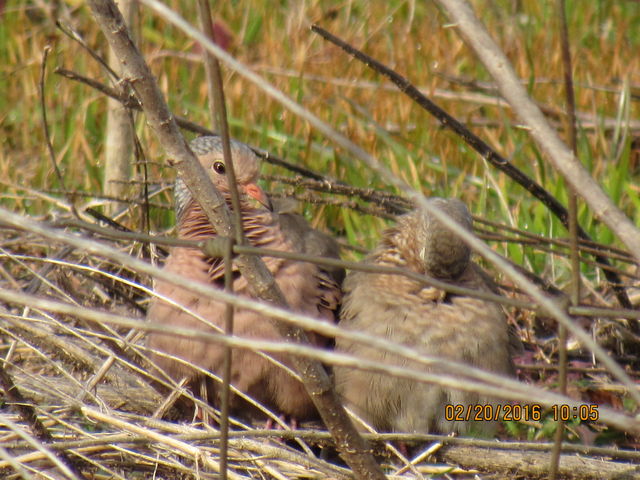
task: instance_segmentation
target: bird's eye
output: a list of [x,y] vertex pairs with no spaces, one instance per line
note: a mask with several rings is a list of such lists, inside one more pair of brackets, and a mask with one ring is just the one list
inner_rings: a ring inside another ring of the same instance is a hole
[[213,164],[213,168],[215,172],[221,175],[224,175],[225,173],[225,167],[224,163],[220,162],[216,162]]

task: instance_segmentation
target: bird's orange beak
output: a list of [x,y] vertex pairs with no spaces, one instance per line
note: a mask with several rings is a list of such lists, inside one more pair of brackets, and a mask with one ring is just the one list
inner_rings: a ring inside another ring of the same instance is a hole
[[244,192],[249,196],[257,201],[271,211],[273,211],[273,207],[269,198],[265,193],[257,184],[253,183],[249,183],[243,187]]

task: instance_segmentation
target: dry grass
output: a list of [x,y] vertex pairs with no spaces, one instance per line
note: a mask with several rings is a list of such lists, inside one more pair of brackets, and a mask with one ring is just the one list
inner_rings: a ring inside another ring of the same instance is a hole
[[[216,15],[233,35],[231,53],[387,165],[399,176],[426,194],[461,197],[477,216],[549,239],[567,237],[562,225],[526,192],[485,163],[454,135],[439,128],[437,122],[366,68],[308,31],[314,21],[402,73],[565,204],[568,191],[506,107],[496,100],[488,76],[434,4],[408,1],[280,4],[242,1],[217,3]],[[216,433],[200,425],[148,421],[163,398],[146,373],[139,338],[124,328],[107,329],[73,316],[7,304],[0,311],[3,359],[21,392],[35,404],[38,413],[58,442],[77,441],[73,451],[95,465],[85,469],[97,478],[210,478],[217,462]],[[68,215],[70,197],[80,209],[90,201],[100,209],[106,101],[102,94],[53,74],[54,67],[63,67],[105,82],[99,66],[78,45],[55,29],[54,18],[72,24],[92,48],[104,55],[107,47],[83,2],[41,2],[7,1],[0,26],[0,205],[15,212],[46,219]],[[636,1],[568,2],[577,108],[582,115],[578,154],[617,204],[638,224],[638,197],[640,58],[640,15]],[[149,279],[99,256],[72,250],[48,271],[41,270],[66,249],[33,235],[2,229],[0,239],[0,288],[20,292],[30,287],[40,271],[47,282],[39,286],[36,294],[85,307],[142,319],[148,293],[122,279],[149,286]],[[350,157],[252,85],[227,70],[224,79],[233,137],[355,186],[394,192],[375,174],[354,163]],[[564,129],[562,69],[553,2],[479,1],[473,2],[535,99],[547,108],[558,129]],[[205,81],[196,46],[172,27],[142,11],[142,49],[174,112],[206,126],[208,119]],[[279,440],[248,435],[231,441],[234,474],[256,478],[347,478],[347,471]],[[315,226],[334,234],[352,246],[371,248],[388,220],[336,204],[303,203],[302,209]],[[590,362],[589,353],[572,344],[571,365],[577,368],[570,376],[572,398],[632,413],[638,410],[621,386]],[[549,253],[546,240],[506,242],[499,228],[500,241],[492,241],[496,250],[563,290],[568,284],[571,270],[565,254]],[[520,362],[544,367],[556,359],[555,323],[530,311],[510,310],[510,317],[528,348]],[[633,375],[637,370],[638,341],[616,322],[583,317],[579,320]],[[142,117],[135,123],[146,157],[149,182],[170,186],[174,175]],[[638,437],[597,424],[589,425],[570,423],[568,439],[634,448]],[[45,147],[37,86],[44,46],[51,45],[44,96],[56,159],[64,175],[64,186],[58,183]],[[586,259],[582,266],[585,304],[616,306],[601,272]],[[0,456],[37,453],[38,449],[25,444],[10,427],[23,421],[4,404]],[[536,440],[551,438],[555,425],[548,419],[537,423],[506,423],[502,439]],[[151,198],[151,232],[170,232],[173,224],[170,189]],[[607,245],[620,246],[612,234],[581,206],[580,222],[594,239]],[[521,379],[552,389],[557,379],[553,371],[522,368]],[[623,258],[614,261],[633,300],[638,299],[636,270]],[[133,230],[139,231],[145,211],[136,203],[117,220]],[[109,242],[139,258],[162,258],[136,242]],[[305,189],[270,180],[268,190],[291,195],[308,194]],[[59,478],[36,457],[23,463],[24,467]],[[195,21],[195,9],[190,2],[170,1],[186,17]],[[130,186],[130,201],[142,200],[139,182]],[[281,168],[265,164],[265,174],[288,174]],[[116,362],[102,378],[99,370],[112,356]],[[132,180],[143,182],[143,166],[135,166]],[[344,197],[313,193],[318,200],[338,200]],[[63,188],[88,195],[69,197],[59,192]],[[345,249],[345,258],[359,258],[360,253]],[[327,441],[308,441],[316,450]],[[96,389],[85,387],[95,377]]]

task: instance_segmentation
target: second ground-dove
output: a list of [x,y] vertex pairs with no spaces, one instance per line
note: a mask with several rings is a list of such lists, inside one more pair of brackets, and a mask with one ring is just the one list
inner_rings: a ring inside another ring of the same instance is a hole
[[[344,284],[344,301],[340,316],[340,325],[346,329],[364,332],[410,347],[429,355],[466,364],[503,375],[512,375],[513,367],[509,351],[510,337],[508,325],[500,306],[494,303],[462,295],[451,294],[403,276],[352,271],[348,274]],[[379,431],[412,432],[422,433],[451,432],[489,434],[495,429],[495,422],[468,422],[447,420],[445,405],[461,406],[463,413],[469,405],[473,410],[487,404],[495,404],[497,400],[488,396],[350,368],[335,368],[336,387],[347,405]],[[461,286],[484,291],[491,291],[484,272],[470,260],[470,248],[426,211],[416,210],[398,218],[397,224],[385,231],[379,245],[364,261],[378,265],[401,267]],[[340,337],[336,342],[336,350],[375,361],[427,371],[447,373],[446,367],[429,367],[377,348],[369,347]],[[471,229],[471,217],[465,205],[460,200],[435,198],[430,201],[466,228]]]

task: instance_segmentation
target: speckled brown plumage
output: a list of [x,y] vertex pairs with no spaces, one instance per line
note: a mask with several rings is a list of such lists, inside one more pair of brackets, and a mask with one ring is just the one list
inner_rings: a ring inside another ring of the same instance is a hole
[[[301,419],[315,416],[315,409],[302,384],[282,369],[255,353],[246,350],[234,349],[232,355],[232,385],[277,411]],[[297,230],[280,226],[279,215],[250,201],[250,195],[266,205],[266,196],[256,185],[259,170],[257,157],[248,147],[238,142],[232,142],[232,156],[241,197],[241,213],[246,238],[252,245],[282,251],[304,251],[304,244],[299,242]],[[339,285],[328,274],[312,264],[264,257],[265,264],[276,280],[292,310],[333,322],[341,296]],[[219,373],[222,367],[223,349],[221,345],[159,333],[150,333],[146,344],[152,349],[181,358],[206,370]],[[201,282],[223,287],[224,265],[221,258],[211,258],[194,249],[174,248],[164,264],[165,270],[179,273]],[[175,190],[179,237],[198,240],[214,237],[216,232],[179,178]],[[222,327],[225,308],[224,304],[208,298],[201,298],[178,286],[158,281],[154,288],[157,293],[170,298],[218,327]],[[191,147],[230,206],[229,193],[226,176],[219,172],[224,168],[221,143],[218,137],[200,137],[191,142]],[[234,335],[245,337],[273,340],[283,340],[269,319],[248,310],[237,309],[234,318]],[[209,331],[213,329],[189,314],[159,299],[152,299],[147,318],[154,322]],[[186,377],[192,379],[197,378],[196,372],[189,366],[158,353],[152,355],[153,361],[177,380]],[[250,297],[253,296],[246,281],[238,272],[234,281],[234,292]],[[327,339],[311,333],[309,337],[312,343],[322,346],[327,345]],[[291,363],[287,356],[274,354],[274,358],[290,367]],[[232,403],[236,409],[247,407],[235,398]],[[297,228],[311,228],[303,220]]]
[[[479,299],[451,294],[419,283],[406,277],[392,275],[350,272],[344,283],[345,296],[340,316],[340,325],[345,328],[365,332],[406,345],[428,354],[460,362],[501,374],[512,374],[513,368],[509,350],[509,328],[500,306]],[[336,387],[347,405],[380,431],[425,432],[470,432],[489,434],[496,427],[491,421],[472,424],[446,421],[444,413],[445,404],[479,404],[496,403],[495,399],[473,393],[347,368],[335,368]],[[398,218],[397,224],[385,232],[378,246],[365,261],[375,264],[402,267],[466,287],[486,291],[491,290],[484,274],[471,260],[469,248],[452,233],[447,230],[429,213],[418,210]],[[343,339],[337,339],[336,350],[385,363],[423,369],[427,367],[391,354]],[[430,199],[439,207],[464,226],[471,229],[471,217],[465,205],[457,200]]]

